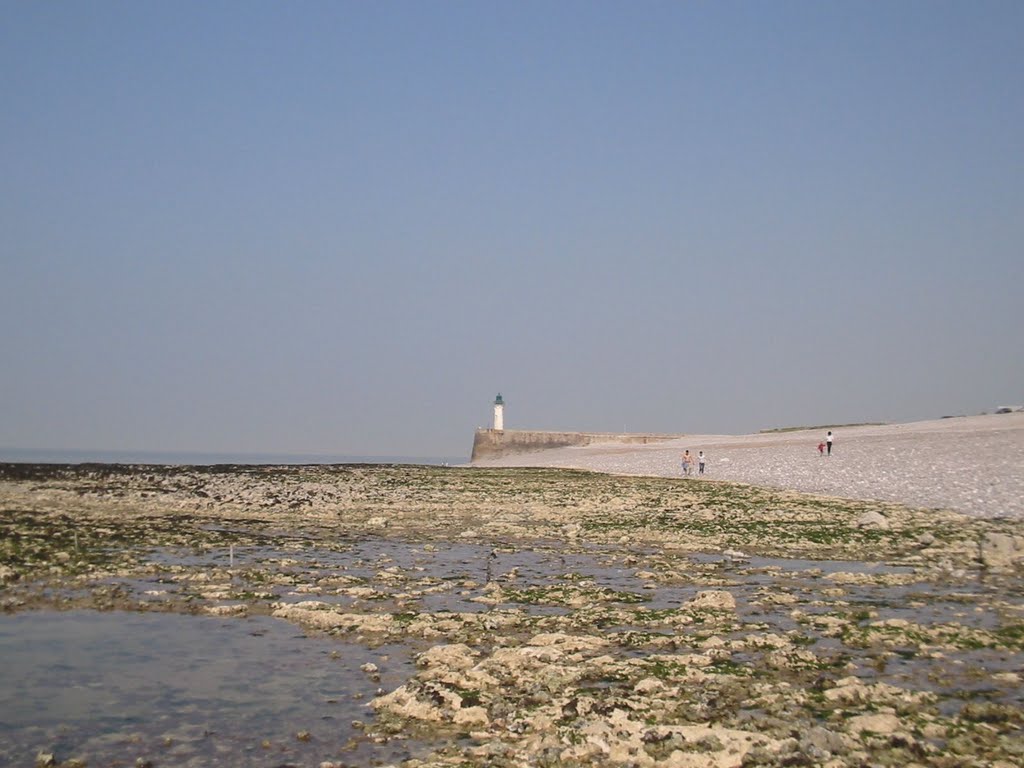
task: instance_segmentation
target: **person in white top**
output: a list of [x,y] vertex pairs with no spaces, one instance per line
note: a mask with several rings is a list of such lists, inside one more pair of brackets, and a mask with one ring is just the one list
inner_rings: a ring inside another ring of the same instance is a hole
[[833,435],[831,431],[828,431],[827,434],[826,439],[827,455],[831,456],[833,440]]
[[705,456],[703,451],[699,451],[697,459],[698,465],[698,470],[699,474],[703,475],[705,468]]

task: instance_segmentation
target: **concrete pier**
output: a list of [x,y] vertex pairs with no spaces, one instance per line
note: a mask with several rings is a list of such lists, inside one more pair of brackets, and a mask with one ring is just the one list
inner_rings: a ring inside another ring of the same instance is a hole
[[514,430],[478,429],[475,434],[471,462],[486,458],[491,458],[571,446],[581,446],[599,443],[643,444],[676,439],[683,435],[649,434],[639,434]]

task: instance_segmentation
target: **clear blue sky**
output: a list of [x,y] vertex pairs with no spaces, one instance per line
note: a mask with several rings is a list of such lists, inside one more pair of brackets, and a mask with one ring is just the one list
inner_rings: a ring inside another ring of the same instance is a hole
[[1024,402],[1024,2],[1008,2],[33,2],[1,0],[0,16],[0,447],[440,455],[465,455],[501,390],[509,428],[732,433],[784,425],[929,418]]

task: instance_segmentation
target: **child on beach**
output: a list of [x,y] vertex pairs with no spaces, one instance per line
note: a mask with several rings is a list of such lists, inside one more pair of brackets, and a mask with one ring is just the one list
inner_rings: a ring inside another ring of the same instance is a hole
[[819,456],[824,456],[825,444],[824,442],[820,442],[817,447],[819,452]]

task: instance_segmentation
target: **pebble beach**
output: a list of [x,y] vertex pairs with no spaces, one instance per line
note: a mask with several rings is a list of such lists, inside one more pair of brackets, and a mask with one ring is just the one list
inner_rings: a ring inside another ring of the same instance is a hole
[[836,427],[832,456],[820,456],[817,447],[825,438],[825,429],[759,433],[747,435],[695,435],[647,445],[620,445],[607,443],[557,449],[475,462],[476,466],[538,466],[582,469],[617,474],[666,477],[681,477],[681,453],[687,449],[695,456],[702,449],[707,457],[705,475],[700,480],[724,480],[845,498],[893,502],[921,508],[949,509],[978,517],[1024,519],[1024,413],[1016,412],[896,424]]
[[[96,765],[222,766],[226,768],[381,766],[392,768],[742,768],[906,766],[1015,768],[1024,762],[1024,536],[1020,535],[1022,414],[835,429],[833,456],[817,456],[823,431],[689,437],[642,447],[605,444],[504,458],[498,466],[0,464],[0,656],[0,764],[73,768]],[[680,479],[679,453],[707,453],[707,475]]]

